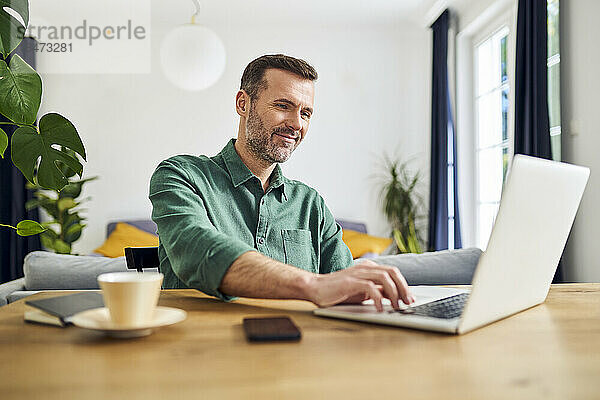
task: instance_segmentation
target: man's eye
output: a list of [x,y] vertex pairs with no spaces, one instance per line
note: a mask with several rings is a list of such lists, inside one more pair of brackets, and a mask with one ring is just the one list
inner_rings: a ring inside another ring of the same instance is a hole
[[311,114],[307,112],[303,112],[302,115],[304,117],[307,119],[309,119],[311,116]]
[[277,107],[281,109],[286,109],[289,107],[285,104],[276,104],[276,108]]

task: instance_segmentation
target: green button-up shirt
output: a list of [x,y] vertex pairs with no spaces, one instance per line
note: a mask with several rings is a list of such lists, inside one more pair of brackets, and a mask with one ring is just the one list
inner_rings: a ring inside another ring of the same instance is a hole
[[232,299],[218,290],[224,276],[231,264],[242,254],[249,251],[257,251],[269,257],[314,273],[328,273],[348,267],[352,261],[351,253],[342,240],[342,232],[322,198],[315,190],[300,182],[285,178],[278,164],[273,171],[268,189],[264,191],[260,181],[241,160],[234,147],[235,139],[232,139],[219,154],[213,157],[185,155],[174,156],[160,163],[150,181],[149,198],[153,206],[152,218],[158,227],[160,270],[164,275],[163,287],[168,288],[194,288],[225,300]]

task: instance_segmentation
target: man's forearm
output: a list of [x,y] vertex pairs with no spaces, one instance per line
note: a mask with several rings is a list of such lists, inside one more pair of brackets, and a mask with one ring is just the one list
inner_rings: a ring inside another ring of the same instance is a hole
[[397,268],[364,262],[342,270],[322,275],[312,273],[274,260],[255,251],[249,251],[241,255],[232,263],[224,277],[219,288],[222,293],[232,296],[263,298],[308,300],[319,306],[325,307],[344,302],[360,302],[369,298],[374,300],[375,306],[378,311],[383,311],[382,298],[391,299],[392,307],[400,308],[399,301],[409,304],[414,302],[414,298],[410,293],[407,283]]
[[233,296],[261,298],[312,300],[309,287],[316,274],[314,274],[272,259],[260,253],[252,251],[244,253],[234,261],[223,278],[219,290],[223,293]]

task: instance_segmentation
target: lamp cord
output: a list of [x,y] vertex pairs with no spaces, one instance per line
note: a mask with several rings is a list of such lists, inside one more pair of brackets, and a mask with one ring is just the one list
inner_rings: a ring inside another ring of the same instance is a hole
[[191,23],[194,24],[196,23],[196,17],[199,15],[200,11],[200,4],[198,0],[192,0],[193,4],[194,3],[196,10],[196,12],[192,15],[191,19]]

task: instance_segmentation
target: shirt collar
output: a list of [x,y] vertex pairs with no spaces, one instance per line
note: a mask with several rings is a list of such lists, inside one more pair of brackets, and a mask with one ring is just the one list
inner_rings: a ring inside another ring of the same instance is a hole
[[[233,186],[236,188],[255,176],[244,163],[239,156],[234,146],[236,139],[231,139],[220,153],[222,156],[232,181]],[[287,201],[287,196],[285,186],[286,179],[283,175],[280,165],[277,163],[271,175],[269,186],[269,190],[281,187],[281,191],[284,199]]]
[[269,185],[269,189],[272,190],[276,188],[281,188],[282,198],[288,200],[286,192],[286,186],[285,184],[287,180],[283,175],[280,165],[276,164],[275,168],[272,172]]
[[220,153],[222,156],[232,181],[234,187],[237,187],[254,176],[238,155],[234,147],[235,139],[231,139]]

